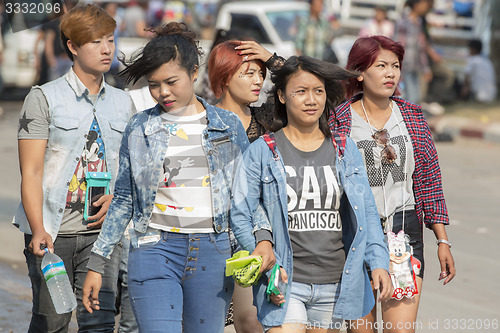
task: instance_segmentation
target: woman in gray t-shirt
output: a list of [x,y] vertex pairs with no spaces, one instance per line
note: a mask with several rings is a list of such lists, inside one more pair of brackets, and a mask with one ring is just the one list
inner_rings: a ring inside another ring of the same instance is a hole
[[[287,286],[279,285],[279,295],[270,295],[270,304],[264,298],[269,279],[263,277],[254,288],[254,301],[258,309],[258,317],[267,332],[280,332],[298,328],[301,333],[316,328],[336,332],[342,327],[342,319],[357,319],[367,314],[373,306],[374,300],[365,268],[365,262],[372,270],[372,276],[381,293],[381,299],[390,295],[390,281],[388,273],[389,255],[383,240],[383,235],[361,156],[354,142],[345,136],[330,132],[327,122],[329,112],[343,99],[343,90],[339,80],[356,77],[356,73],[348,72],[334,65],[305,56],[289,58],[273,75],[275,108],[274,134],[268,133],[252,143],[244,154],[242,166],[238,170],[235,180],[231,213],[231,226],[242,247],[250,251],[256,242],[252,230],[261,228],[272,230],[276,262],[281,266],[280,275]],[[268,217],[268,222],[252,218],[260,203]]]

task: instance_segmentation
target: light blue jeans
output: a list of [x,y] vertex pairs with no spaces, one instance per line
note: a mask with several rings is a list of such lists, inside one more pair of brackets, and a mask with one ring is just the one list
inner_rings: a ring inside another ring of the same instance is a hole
[[161,239],[156,244],[136,248],[132,247],[129,256],[128,272],[129,278],[129,293],[135,315],[140,331],[149,333],[162,332],[179,332],[190,333],[201,332],[222,333],[224,329],[225,318],[233,291],[233,278],[225,276],[225,260],[231,257],[231,251],[228,233],[188,234],[161,232]]
[[343,319],[333,319],[333,314],[336,302],[340,294],[340,283],[330,284],[308,284],[292,281],[290,298],[284,323],[289,324],[294,323],[306,325],[307,329],[321,328],[326,329],[339,329],[342,327]]

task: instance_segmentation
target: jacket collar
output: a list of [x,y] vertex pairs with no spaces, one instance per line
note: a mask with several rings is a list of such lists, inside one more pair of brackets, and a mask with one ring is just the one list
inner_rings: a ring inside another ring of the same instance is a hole
[[[78,98],[82,97],[84,95],[88,95],[89,91],[87,87],[83,84],[76,74],[73,69],[73,67],[71,67],[69,71],[65,74],[65,78],[68,83],[75,93]],[[104,96],[106,85],[104,78],[104,75],[103,75],[98,95],[102,95],[103,98]]]
[[229,127],[222,119],[219,114],[219,110],[224,110],[222,109],[209,104],[203,99],[199,97],[196,98],[203,104],[203,105],[207,111],[207,118],[208,122],[207,126],[209,130],[223,131],[228,129]]
[[[220,116],[218,110],[222,110],[216,107],[209,104],[203,99],[197,96],[198,101],[200,101],[206,110],[207,118],[208,122],[207,126],[208,130],[223,131],[230,127],[224,122]],[[165,129],[162,123],[160,115],[163,111],[161,106],[158,104],[150,110],[150,114],[144,131],[145,135],[150,135],[158,131]]]
[[[405,112],[407,108],[419,109],[422,107],[418,105],[405,100],[399,97],[395,96],[391,96],[390,99],[396,102],[400,107],[400,109],[405,108]],[[363,93],[361,92],[355,95],[349,100],[348,105],[350,105],[359,100],[363,97]]]

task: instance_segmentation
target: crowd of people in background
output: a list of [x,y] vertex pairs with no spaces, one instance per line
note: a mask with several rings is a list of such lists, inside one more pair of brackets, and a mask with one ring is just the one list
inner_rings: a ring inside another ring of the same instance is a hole
[[[374,19],[366,22],[350,51],[345,68],[340,67],[330,44],[340,30],[339,21],[324,14],[323,0],[310,0],[310,14],[298,22],[295,56],[285,59],[256,42],[226,33],[215,41],[208,58],[206,75],[202,77],[197,32],[205,22],[194,17],[194,8],[181,1],[131,1],[123,7],[113,3],[79,5],[40,27],[36,48],[43,41],[44,49],[37,63],[40,83],[27,94],[19,118],[18,137],[21,174],[21,203],[13,222],[25,235],[25,255],[33,292],[33,307],[30,332],[66,331],[72,315],[55,313],[40,267],[44,247],[62,257],[78,300],[77,319],[80,331],[115,331],[115,314],[122,313],[118,332],[223,332],[231,306],[236,332],[338,332],[343,323],[363,319],[364,325],[349,328],[348,332],[369,332],[377,318],[377,302],[385,322],[415,323],[424,275],[423,226],[434,231],[441,281],[448,284],[457,274],[445,225],[449,223],[437,152],[421,106],[427,102],[426,87],[437,77],[444,80],[443,89],[452,89],[453,81],[440,54],[434,49],[425,17],[433,7],[433,0],[408,0],[401,19],[389,20],[387,8],[376,6]],[[459,96],[488,104],[497,98],[491,61],[482,55],[482,42],[473,39]],[[232,277],[224,275],[226,260],[241,249],[262,258],[261,277],[252,288],[235,287]],[[110,194],[101,196],[93,205],[99,210],[88,218],[84,215],[88,172],[111,174]],[[145,46],[127,60],[116,56],[115,49],[123,37],[147,38]],[[269,296],[270,271],[277,263],[280,277],[279,293]],[[272,88],[264,104],[254,105],[262,94],[265,77],[271,76]],[[125,92],[123,88],[145,81],[145,88]],[[196,94],[195,84],[200,79],[204,86],[201,97]],[[403,254],[407,261],[403,269],[399,267]]]
[[[496,92],[490,89],[493,98],[476,98],[474,94],[465,93],[470,82],[466,66],[462,70],[452,69],[446,61],[440,49],[435,46],[429,31],[430,25],[427,16],[433,9],[435,0],[408,0],[405,4],[400,17],[390,14],[389,6],[375,6],[373,18],[366,21],[359,31],[359,36],[375,35],[383,35],[403,43],[407,49],[407,54],[401,86],[403,94],[410,100],[422,104],[427,110],[442,111],[438,104],[446,104],[461,99],[488,103],[496,99]],[[139,0],[132,0],[128,2],[98,2],[116,21],[115,40],[118,50],[120,46],[120,38],[135,37],[148,39],[153,35],[147,29],[173,21],[183,21],[199,34],[205,34],[214,23],[217,11],[217,3],[155,0],[151,1]],[[338,63],[338,57],[331,46],[333,39],[343,34],[338,12],[332,11],[341,8],[339,4],[335,5],[323,0],[310,0],[310,15],[298,21],[295,31],[296,53],[311,56],[334,63]],[[33,27],[39,32],[34,46],[35,64],[37,75],[37,84],[43,84],[65,73],[71,63],[63,51],[58,39],[58,18],[51,20],[49,16],[43,25]],[[474,1],[440,1],[440,6],[446,5],[459,17],[471,17],[474,10]],[[120,69],[120,63],[115,56],[112,68],[106,76],[110,83],[120,88],[125,88],[123,80],[116,75]],[[1,17],[2,34],[5,34],[9,19],[4,11]],[[487,48],[483,47],[479,59],[487,62],[488,56],[484,52]],[[490,82],[497,79],[485,76],[483,81]]]

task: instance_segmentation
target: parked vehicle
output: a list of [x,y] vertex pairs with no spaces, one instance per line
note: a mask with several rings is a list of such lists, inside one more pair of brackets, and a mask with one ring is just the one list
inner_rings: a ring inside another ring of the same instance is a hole
[[[222,3],[218,11],[215,27],[214,36],[217,36],[221,30],[230,31],[234,35],[242,39],[255,40],[271,52],[275,52],[279,55],[287,58],[295,54],[294,36],[296,35],[297,24],[301,17],[308,15],[309,9],[309,3],[301,1],[236,1]],[[208,57],[213,41],[205,41],[200,42],[206,56],[202,58],[200,70],[200,76],[203,76],[205,69],[205,61]],[[264,85],[264,91],[270,90],[271,85],[268,77]],[[262,93],[258,104],[264,101],[267,97]],[[200,85],[202,84],[200,79],[196,87],[197,91],[201,90]]]
[[[37,74],[35,67],[35,52],[34,47],[38,32],[34,29],[28,29],[13,33],[11,30],[7,31],[4,36],[4,41],[3,60],[1,68],[3,82],[5,88],[9,88],[13,87],[18,88],[28,88],[35,83]],[[43,49],[42,45],[39,50]]]
[[275,52],[286,58],[295,54],[294,37],[296,33],[297,25],[300,18],[308,15],[309,10],[309,6],[307,2],[289,1],[240,1],[236,2],[229,2],[221,6],[219,10],[215,28],[216,32],[221,29],[228,30],[249,38],[253,39],[261,44],[271,52]]

